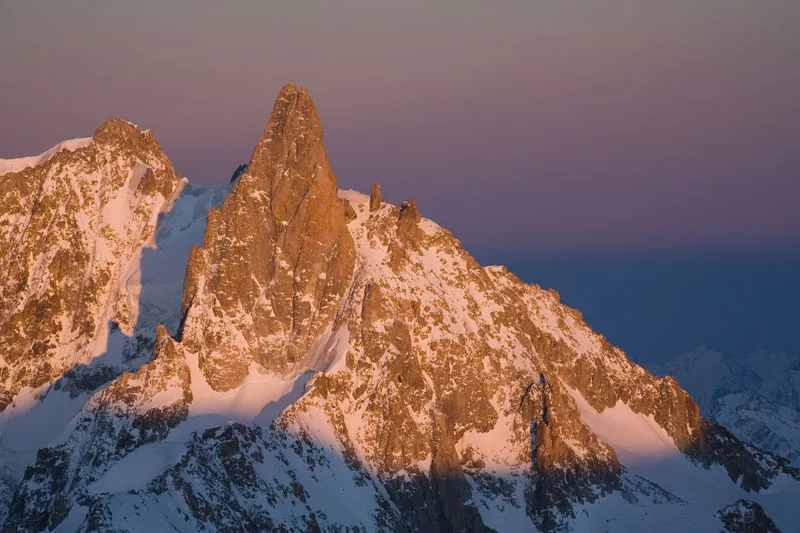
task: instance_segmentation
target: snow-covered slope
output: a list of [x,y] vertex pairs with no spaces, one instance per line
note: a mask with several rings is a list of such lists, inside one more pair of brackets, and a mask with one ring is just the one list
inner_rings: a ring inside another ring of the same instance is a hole
[[140,283],[138,277],[145,249],[153,246],[154,231],[160,215],[169,209],[179,193],[180,181],[152,135],[120,120],[111,120],[99,128],[90,142],[53,153],[34,166],[0,176],[0,342],[5,350],[0,355],[0,413],[20,395],[29,395],[71,370],[82,373],[83,365],[104,357],[110,336],[117,328],[131,338],[139,316]]
[[[370,196],[338,189],[322,143],[322,128],[308,91],[288,85],[280,92],[268,125],[250,160],[221,205],[208,210],[207,192],[180,195],[164,215],[155,240],[163,255],[139,260],[140,304],[154,337],[142,345],[151,354],[137,366],[74,404],[67,425],[42,447],[15,492],[2,531],[627,531],[656,530],[706,531],[767,517],[786,530],[792,530],[791,502],[800,497],[800,474],[782,460],[747,445],[699,415],[698,406],[673,378],[658,378],[639,367],[585,324],[579,312],[560,304],[557,293],[526,284],[501,267],[480,267],[449,232],[421,216],[414,201],[395,206],[382,201],[377,186]],[[185,241],[198,238],[203,225],[202,245],[189,248]],[[31,403],[31,411],[46,404],[52,393]]]
[[63,150],[72,151],[86,147],[92,142],[92,138],[79,138],[64,141],[43,153],[37,156],[8,159],[0,158],[0,175],[19,172],[27,168],[38,165],[47,161]]
[[740,439],[790,459],[796,466],[800,466],[800,358],[766,352],[759,352],[737,356],[725,355],[706,347],[698,347],[653,370],[660,374],[675,376],[683,387],[691,393],[698,402],[704,415],[729,429]]
[[[627,471],[654,483],[680,500],[672,505],[640,506],[631,510],[618,509],[619,501],[600,502],[600,516],[606,514],[610,530],[619,531],[719,531],[718,517],[707,510],[717,510],[740,499],[756,503],[786,531],[791,531],[795,519],[791,502],[797,495],[797,480],[783,475],[773,483],[771,490],[750,493],[733,484],[724,468],[716,465],[707,469],[693,462],[680,451],[670,437],[652,418],[634,412],[622,402],[598,414],[578,393],[573,392],[583,419],[602,440],[613,447]],[[613,512],[601,508],[608,504]]]
[[185,265],[191,245],[201,244],[208,208],[221,203],[229,188],[224,186],[198,188],[177,177],[150,134],[122,121],[110,121],[99,129],[94,138],[64,142],[37,158],[27,158],[31,165],[0,177],[0,204],[11,207],[0,220],[0,236],[5,244],[0,260],[8,267],[0,277],[2,308],[0,375],[2,406],[0,416],[0,521],[27,466],[34,462],[37,450],[55,440],[96,390],[126,371],[134,371],[150,360],[157,323],[165,323],[174,333],[178,326]]

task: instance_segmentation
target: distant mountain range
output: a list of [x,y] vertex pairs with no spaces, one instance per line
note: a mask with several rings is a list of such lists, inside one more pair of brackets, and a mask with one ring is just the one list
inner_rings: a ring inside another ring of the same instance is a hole
[[726,427],[740,439],[789,459],[796,465],[800,466],[800,356],[760,352],[743,355],[726,355],[702,345],[661,365],[650,368],[658,375],[673,375],[697,402],[703,415]]

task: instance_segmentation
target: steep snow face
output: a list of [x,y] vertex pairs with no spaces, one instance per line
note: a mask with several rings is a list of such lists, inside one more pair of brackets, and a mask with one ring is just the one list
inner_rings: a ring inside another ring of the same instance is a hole
[[8,159],[0,158],[0,175],[19,172],[27,168],[38,165],[47,161],[63,150],[74,151],[89,146],[93,139],[91,138],[80,138],[63,141],[40,155],[27,157]]
[[569,389],[570,394],[576,402],[582,418],[598,437],[613,448],[622,464],[630,468],[675,457],[684,457],[673,440],[652,416],[634,412],[628,405],[620,401],[612,407],[598,412],[587,402],[579,392]]
[[705,347],[699,347],[676,358],[662,366],[654,369],[657,373],[674,375],[679,381],[698,401],[704,415],[727,428],[739,438],[754,445],[790,459],[796,465],[800,466],[800,358],[785,355],[762,352],[736,356],[725,355]]
[[[655,483],[679,499],[680,503],[677,510],[670,510],[691,519],[691,530],[708,531],[718,529],[718,520],[713,511],[742,498],[759,503],[767,514],[789,531],[793,525],[792,511],[785,503],[800,494],[800,485],[781,478],[770,490],[759,493],[751,493],[732,483],[725,469],[719,464],[707,469],[693,462],[679,450],[670,436],[649,416],[634,412],[626,405],[621,402],[598,413],[577,391],[569,390],[578,405],[582,418],[599,438],[614,449],[620,461],[627,471]],[[647,527],[648,519],[639,513],[623,518],[626,528],[632,528],[638,520],[641,528]],[[663,515],[662,509],[657,507],[647,512]],[[619,523],[621,517],[614,517],[612,521]],[[670,527],[676,526],[673,518]]]

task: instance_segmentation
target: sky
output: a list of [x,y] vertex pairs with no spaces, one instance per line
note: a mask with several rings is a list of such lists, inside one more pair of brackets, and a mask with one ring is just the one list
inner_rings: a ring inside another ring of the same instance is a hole
[[503,264],[523,279],[557,290],[563,302],[580,310],[588,324],[615,345],[622,347],[631,358],[644,365],[659,364],[702,345],[727,355],[740,355],[765,352],[782,353],[800,359],[800,261],[800,250],[774,249],[755,252],[748,250],[714,250],[677,253],[673,250],[603,254],[540,253],[534,250],[495,252],[477,255],[480,262],[491,261],[501,254]]
[[[0,3],[0,158],[34,155],[67,138],[88,136],[108,117],[122,117],[153,131],[179,172],[197,183],[227,182],[236,167],[247,160],[264,129],[277,91],[288,81],[309,87],[322,118],[329,157],[341,187],[366,191],[374,180],[381,183],[387,201],[417,199],[423,214],[447,227],[476,255],[487,263],[517,261],[533,282],[543,277],[535,262],[556,256],[586,263],[598,257],[670,254],[701,261],[698,251],[718,250],[755,258],[765,250],[800,250],[800,2],[793,0],[580,0],[420,1],[391,2],[358,0],[285,2],[178,0],[125,2],[12,0]],[[592,307],[588,288],[568,303]],[[654,306],[657,293],[641,295]]]

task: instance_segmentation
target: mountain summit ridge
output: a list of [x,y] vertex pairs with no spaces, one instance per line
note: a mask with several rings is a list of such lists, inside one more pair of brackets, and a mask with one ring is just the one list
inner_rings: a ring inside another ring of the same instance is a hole
[[[791,524],[791,499],[800,494],[800,473],[782,459],[745,444],[701,416],[697,405],[672,377],[658,378],[635,364],[586,325],[579,312],[560,303],[557,293],[526,284],[502,267],[481,267],[450,232],[422,216],[413,200],[396,207],[381,200],[378,186],[368,195],[339,189],[324,148],[321,122],[308,91],[290,84],[281,88],[266,128],[248,164],[218,203],[167,172],[171,200],[154,207],[156,224],[131,247],[161,246],[168,259],[184,226],[203,240],[180,257],[187,264],[182,282],[169,278],[183,294],[146,320],[141,339],[127,360],[112,342],[105,351],[130,364],[80,388],[62,433],[44,443],[14,486],[2,531],[119,531],[173,529],[180,531],[585,531],[610,522],[618,529],[637,530],[654,520],[719,530],[722,509],[755,509],[781,525]],[[45,422],[16,403],[22,395],[41,411],[71,394],[58,382],[67,371],[58,369],[30,388],[14,390],[1,408],[31,416],[31,424]],[[123,184],[139,173],[151,196],[163,199],[167,186],[159,173],[172,166],[151,164],[154,170],[134,165]],[[121,153],[150,137],[113,120],[104,127]],[[76,179],[75,169],[49,166],[63,183]],[[17,182],[18,174],[0,175],[0,185]]]
[[[289,371],[309,349],[314,340],[328,325],[352,273],[355,252],[352,239],[345,225],[344,209],[338,197],[338,188],[322,143],[322,127],[313,102],[307,91],[290,84],[281,89],[265,132],[255,149],[246,170],[236,183],[230,195],[218,210],[211,211],[203,247],[192,250],[184,286],[182,340],[191,350],[204,352],[200,365],[214,389],[224,391],[241,385],[252,362],[279,373]],[[245,347],[236,333],[231,336],[230,329],[236,329],[246,342]],[[205,306],[214,306],[215,312],[210,314]],[[238,254],[236,260],[225,260],[233,254]]]

